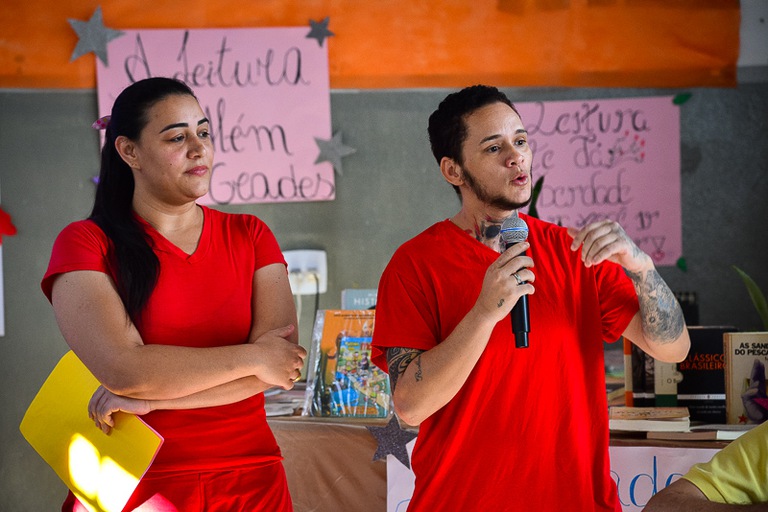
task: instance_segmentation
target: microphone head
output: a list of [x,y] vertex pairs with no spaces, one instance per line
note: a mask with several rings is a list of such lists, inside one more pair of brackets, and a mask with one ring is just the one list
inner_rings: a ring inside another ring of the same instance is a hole
[[527,224],[516,215],[515,216],[505,219],[500,230],[501,238],[507,247],[509,246],[526,240],[529,232]]

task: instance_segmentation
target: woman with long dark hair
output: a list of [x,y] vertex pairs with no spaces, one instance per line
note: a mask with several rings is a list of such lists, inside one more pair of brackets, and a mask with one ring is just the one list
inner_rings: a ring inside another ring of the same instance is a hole
[[[297,318],[283,257],[272,231],[254,215],[224,213],[195,203],[209,191],[213,160],[210,124],[192,91],[180,81],[151,77],[128,86],[116,99],[106,129],[98,186],[91,216],[66,227],[56,239],[42,289],[51,302],[63,338],[101,383],[88,406],[92,420],[107,434],[114,425],[113,414],[121,411],[139,415],[166,439],[157,456],[124,510],[181,511],[292,510],[279,449],[266,421],[263,391],[275,385],[289,390],[299,378],[306,352],[297,342]],[[70,493],[62,510],[85,511],[85,507]]]

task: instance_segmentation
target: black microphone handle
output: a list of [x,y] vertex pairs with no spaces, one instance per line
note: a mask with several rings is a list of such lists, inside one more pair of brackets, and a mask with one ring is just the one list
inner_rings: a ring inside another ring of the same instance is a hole
[[[528,348],[529,344],[528,335],[530,331],[530,319],[527,295],[522,295],[511,311],[511,316],[512,330],[514,334],[516,348]],[[524,251],[521,255],[525,255]]]
[[528,348],[529,344],[528,335],[530,331],[530,323],[528,301],[528,295],[523,295],[514,306],[511,312],[512,329],[515,337],[515,344],[516,348]]

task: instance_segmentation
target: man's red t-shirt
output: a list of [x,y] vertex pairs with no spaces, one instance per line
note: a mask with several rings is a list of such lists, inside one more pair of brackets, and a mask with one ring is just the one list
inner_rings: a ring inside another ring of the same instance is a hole
[[[417,483],[408,511],[462,510],[621,511],[616,488],[610,474],[603,340],[616,342],[639,307],[633,285],[618,264],[604,263],[587,269],[580,260],[579,253],[570,251],[571,239],[563,228],[522,215],[529,228],[530,256],[534,261],[535,293],[529,297],[531,331],[529,348],[516,350],[509,317],[496,325],[485,350],[458,395],[421,424],[411,462]],[[386,347],[404,347],[429,350],[448,337],[477,300],[487,267],[500,256],[446,219],[398,248],[381,279],[378,292],[373,362],[386,370]]]

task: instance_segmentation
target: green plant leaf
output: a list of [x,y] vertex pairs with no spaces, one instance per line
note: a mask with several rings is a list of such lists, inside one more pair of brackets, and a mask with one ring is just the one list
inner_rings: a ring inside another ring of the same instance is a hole
[[760,316],[763,323],[763,328],[768,332],[768,304],[764,295],[756,283],[752,279],[751,277],[738,267],[732,264],[732,268],[737,272],[744,282],[747,288],[749,294],[757,311]]
[[535,183],[532,192],[532,196],[530,205],[528,211],[528,215],[535,218],[539,218],[539,215],[536,206],[537,201],[543,185],[544,176],[540,176]]

